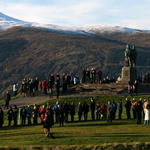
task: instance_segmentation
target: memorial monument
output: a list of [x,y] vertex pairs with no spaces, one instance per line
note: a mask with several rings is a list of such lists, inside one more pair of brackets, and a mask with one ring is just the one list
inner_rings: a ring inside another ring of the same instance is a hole
[[123,69],[122,67],[121,80],[122,83],[127,83],[127,85],[130,80],[130,82],[134,82],[137,78],[136,65],[137,54],[136,49],[134,45],[130,45],[128,44],[127,43],[126,48],[124,52],[125,57]]

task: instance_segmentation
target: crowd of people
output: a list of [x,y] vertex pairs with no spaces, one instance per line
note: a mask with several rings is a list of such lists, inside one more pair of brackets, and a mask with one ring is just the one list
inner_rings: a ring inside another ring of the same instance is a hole
[[150,73],[146,73],[144,76],[144,81],[142,82],[146,83],[150,83]]
[[[69,88],[75,85],[82,83],[96,83],[105,84],[116,83],[120,81],[121,79],[120,75],[117,80],[115,77],[108,77],[110,76],[103,77],[103,72],[101,71],[97,71],[97,69],[93,67],[91,68],[89,68],[83,69],[82,75],[82,79],[78,74],[72,75],[74,74],[65,74],[65,73],[61,75],[57,73],[56,75],[52,74],[50,74],[47,80],[39,80],[37,77],[33,78],[24,78],[21,83],[21,84],[16,83],[12,85],[13,96],[15,96],[20,92],[25,96],[35,96],[40,94],[38,93],[43,93],[45,94],[50,93],[50,96],[56,95],[58,99],[61,91],[65,95]],[[139,82],[142,82],[140,78],[139,77],[137,81],[136,79],[134,82],[129,81],[128,84],[128,91],[129,95],[137,95],[138,93],[138,88]],[[144,83],[149,83],[150,81],[150,74],[148,73],[146,73],[144,77]]]
[[89,68],[83,69],[83,73],[81,74],[83,74],[82,83],[97,83],[104,84],[115,83],[116,81],[115,77],[110,78],[109,76],[103,77],[103,73],[100,69],[100,71],[95,70],[97,69],[93,67],[91,68]]
[[138,80],[142,83],[150,83],[150,73],[148,72],[144,74],[142,73],[138,78]]
[[133,82],[129,81],[128,84],[128,91],[129,95],[132,95],[130,96],[135,95],[137,96],[138,92],[138,86],[139,88],[138,81],[136,80]]
[[80,80],[78,75],[76,75],[72,76],[68,74],[63,74],[61,77],[58,73],[55,77],[52,73],[47,80],[43,80],[41,81],[37,78],[26,78],[22,80],[21,87],[21,93],[25,96],[34,96],[39,94],[39,92],[46,94],[49,92],[51,97],[54,93],[54,89],[55,89],[57,97],[58,98],[59,98],[60,92],[60,88],[62,88],[62,93],[66,93],[69,87],[73,86],[71,85],[76,85],[80,83]]
[[[79,102],[77,105],[72,102],[61,102],[63,103],[56,102],[55,104],[51,105],[49,104],[40,106],[40,107],[36,105],[32,106],[23,107],[18,109],[16,105],[13,107],[9,107],[8,111],[7,109],[7,114],[8,126],[12,126],[12,125],[16,126],[20,125],[24,126],[26,125],[30,126],[31,125],[43,124],[43,127],[48,126],[51,128],[54,123],[59,124],[59,126],[64,126],[64,123],[72,122],[77,121],[86,121],[90,119],[94,121],[95,120],[105,120],[109,122],[111,122],[115,119],[122,119],[122,116],[123,108],[125,108],[127,119],[131,119],[131,117],[132,116],[134,117],[132,119],[136,120],[137,125],[142,123],[142,119],[144,119],[144,125],[149,124],[150,116],[150,102],[147,100],[143,100],[141,99],[137,101],[134,97],[132,100],[127,99],[123,102],[120,98],[120,100],[118,103],[109,101],[108,102],[107,104],[97,103],[96,102],[94,98],[92,96],[89,103],[85,102]],[[2,108],[0,108],[0,127],[2,127],[4,123],[4,113]],[[76,121],[75,119],[75,115],[78,115],[78,119]],[[50,129],[48,129],[48,131],[46,129],[45,133],[49,132]],[[134,114],[132,115],[131,115],[131,111]],[[45,120],[47,121],[45,124]]]

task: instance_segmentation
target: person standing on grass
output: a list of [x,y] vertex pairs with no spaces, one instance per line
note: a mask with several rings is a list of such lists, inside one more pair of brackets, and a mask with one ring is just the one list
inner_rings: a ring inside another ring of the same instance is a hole
[[69,110],[69,105],[66,101],[64,104],[64,110],[65,122],[68,122],[68,118]]
[[27,110],[26,108],[28,122],[28,126],[32,124],[31,123],[32,111],[31,107],[28,105]]
[[144,110],[145,115],[144,120],[144,125],[149,125],[150,121],[150,103],[148,103],[148,104]]
[[39,110],[36,104],[34,104],[33,110],[32,115],[33,113],[32,117],[33,115],[33,124],[36,125],[38,124],[38,118]]
[[111,102],[109,101],[108,100],[107,113],[107,120],[108,122],[112,122],[113,118],[113,112],[114,114],[113,110],[113,107]]
[[133,100],[131,102],[131,106],[133,114],[133,118],[135,121],[137,117],[136,114],[136,110],[137,102],[133,97]]
[[64,113],[64,108],[63,103],[60,103],[59,112],[59,121],[60,127],[63,126],[64,126],[64,122],[65,118]]
[[54,113],[51,106],[49,106],[51,105],[47,106],[45,116],[43,119],[43,125],[45,136],[48,137],[54,138],[53,134],[52,134],[50,129],[51,129],[54,124]]
[[54,106],[54,109],[53,107],[55,114],[55,118],[57,124],[59,121],[59,112],[60,106],[58,100]]
[[4,114],[2,108],[0,106],[0,128],[3,126],[4,122]]
[[8,115],[8,126],[11,126],[11,123],[13,119],[14,113],[12,107],[10,107],[7,113]]
[[89,105],[85,102],[84,101],[83,107],[84,117],[84,121],[87,121],[89,109]]
[[141,124],[142,120],[142,114],[143,110],[142,101],[138,101],[135,109],[136,109],[136,114],[137,118],[136,121],[137,119],[136,123],[138,124]]
[[119,112],[118,119],[122,119],[122,116],[121,118],[122,114],[123,108],[122,100],[120,99],[118,107]]
[[81,121],[82,117],[83,110],[83,106],[81,102],[79,102],[78,107],[78,120]]
[[26,116],[27,114],[25,106],[22,107],[24,108],[21,108],[20,112],[21,124],[23,127],[26,123]]
[[42,125],[43,123],[44,118],[45,120],[46,109],[45,105],[42,105],[39,110],[39,112]]
[[18,114],[18,109],[16,105],[14,105],[13,113],[14,112],[13,118],[14,122],[14,126],[17,126]]
[[7,91],[5,103],[5,108],[8,109],[10,100],[11,100],[11,96],[9,92],[10,91]]
[[74,122],[75,109],[75,104],[72,102],[70,105],[70,112],[71,118],[71,122]]
[[126,98],[125,105],[126,111],[127,119],[131,119],[131,113],[130,115],[131,106],[131,101]]
[[91,116],[92,120],[95,120],[95,106],[96,108],[95,104],[96,106],[95,101],[93,97],[91,99],[90,106],[91,112]]
[[112,107],[112,119],[115,119],[116,117],[117,105],[113,100]]

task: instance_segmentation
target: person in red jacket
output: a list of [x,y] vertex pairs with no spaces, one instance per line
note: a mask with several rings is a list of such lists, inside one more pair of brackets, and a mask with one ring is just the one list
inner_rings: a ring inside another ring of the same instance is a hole
[[39,110],[41,122],[43,125],[43,120],[45,119],[46,115],[46,108],[44,104]]
[[42,88],[44,92],[44,94],[47,94],[47,88],[48,88],[46,80],[43,80],[41,84],[42,84]]

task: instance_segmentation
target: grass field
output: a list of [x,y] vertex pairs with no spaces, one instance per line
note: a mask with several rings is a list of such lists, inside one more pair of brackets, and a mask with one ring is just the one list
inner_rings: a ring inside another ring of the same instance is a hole
[[42,126],[38,126],[11,128],[5,128],[2,130],[0,130],[0,146],[10,146],[23,145],[21,146],[30,145],[34,145],[38,146],[43,145],[75,145],[93,145],[105,143],[115,143],[136,142],[150,142],[150,127],[148,126],[140,125],[136,125],[133,121],[121,120],[123,121],[115,120],[111,125],[106,122],[106,121],[85,122],[69,123],[64,125],[66,126],[62,127],[58,127],[58,125],[55,125],[53,129],[52,127],[53,134],[54,132],[55,139],[44,137]]
[[[150,126],[144,126],[143,124],[139,125],[137,125],[135,120],[126,120],[125,108],[124,110],[123,108],[123,120],[114,120],[112,124],[107,123],[107,121],[91,121],[90,114],[89,112],[89,121],[85,122],[84,121],[80,122],[77,122],[77,112],[75,118],[76,122],[72,123],[66,123],[63,127],[59,127],[58,124],[54,125],[53,129],[52,127],[52,132],[54,133],[55,139],[48,138],[44,136],[43,131],[43,129],[41,125],[35,126],[15,127],[17,128],[13,127],[8,128],[7,125],[6,127],[7,123],[6,121],[5,124],[4,128],[0,129],[0,146],[27,146],[31,145],[36,146],[61,145],[65,146],[70,145],[95,145],[105,143],[117,143],[140,142],[150,142]],[[120,98],[123,99],[126,97],[97,97],[96,100],[98,102],[105,103],[109,100],[114,100],[117,102]],[[90,98],[64,98],[66,99],[61,99],[59,100],[60,102],[67,101],[74,101],[76,105],[79,101],[90,101]],[[49,102],[54,104],[57,100],[53,100]],[[150,97],[146,97],[144,98],[148,98]],[[117,111],[117,115],[118,117],[118,113]],[[139,98],[138,96],[137,101]]]

